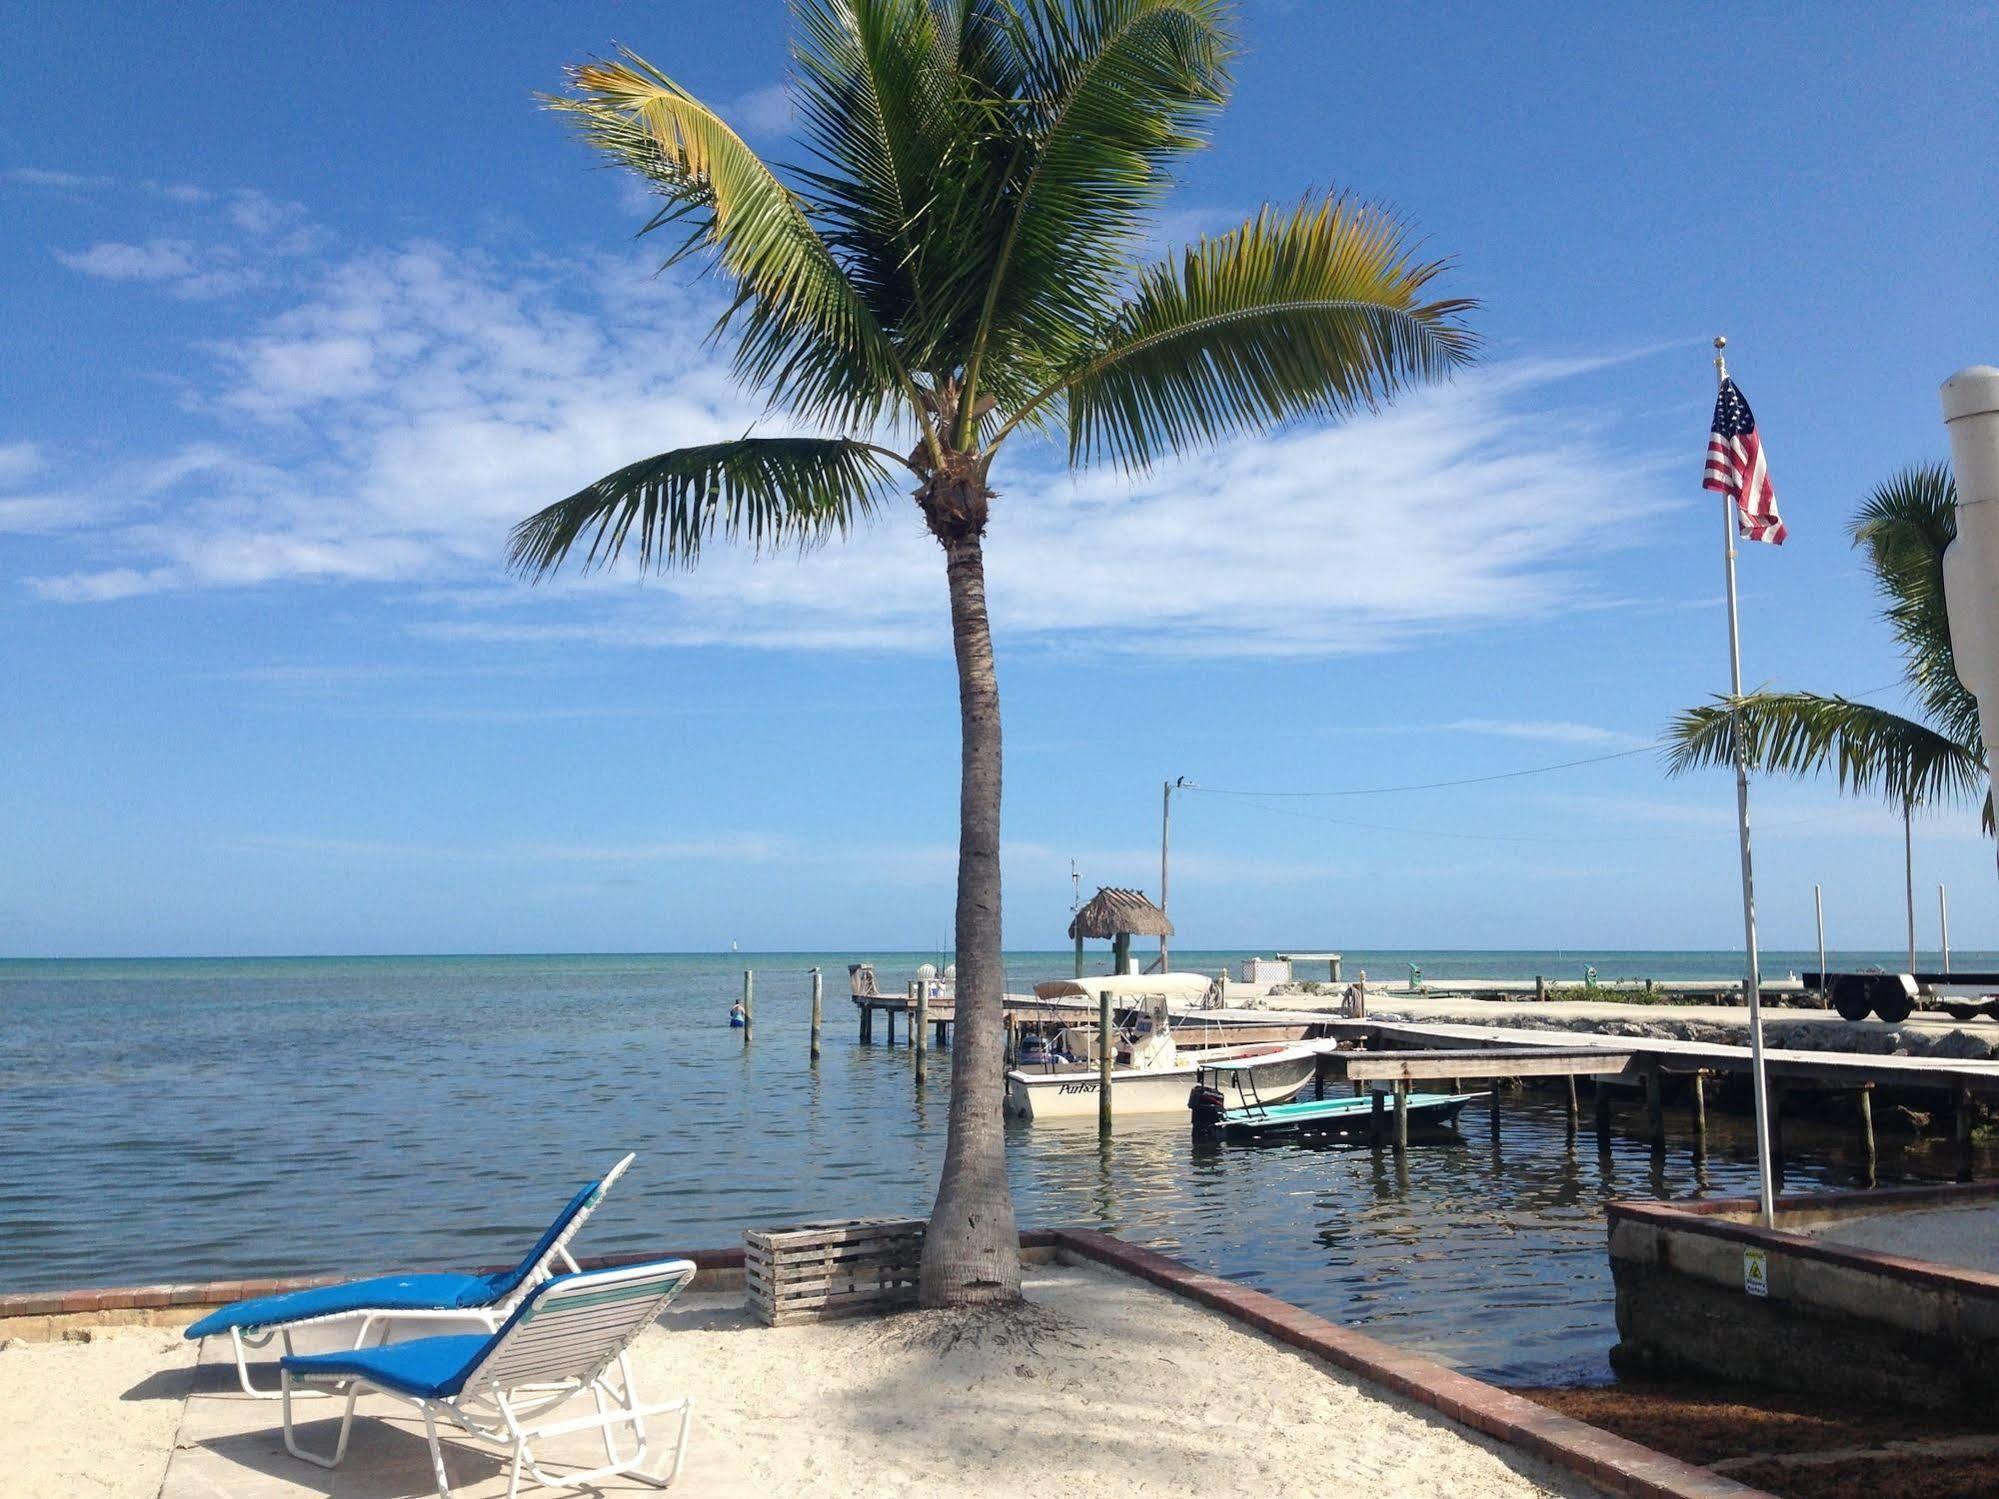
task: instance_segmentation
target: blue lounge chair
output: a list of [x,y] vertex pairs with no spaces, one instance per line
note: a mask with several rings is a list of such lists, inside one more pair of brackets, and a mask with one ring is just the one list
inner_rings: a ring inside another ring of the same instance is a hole
[[[688,1260],[669,1260],[553,1277],[532,1288],[504,1324],[489,1334],[430,1336],[390,1345],[281,1359],[284,1442],[293,1456],[330,1470],[345,1456],[357,1398],[370,1391],[414,1406],[423,1417],[439,1496],[452,1499],[437,1423],[448,1419],[474,1438],[500,1446],[510,1459],[508,1499],[515,1497],[524,1471],[540,1484],[581,1488],[616,1475],[664,1488],[677,1476],[688,1442],[691,1399],[646,1406],[637,1397],[627,1357],[629,1346],[694,1277],[696,1267]],[[298,1442],[293,1413],[295,1386],[316,1394],[346,1395],[335,1447],[327,1455],[306,1450]],[[533,1444],[558,1436],[589,1431],[600,1433],[607,1463],[590,1471],[550,1473],[537,1458]],[[662,1474],[643,1472],[648,1453],[645,1419],[673,1413],[680,1415],[671,1464]],[[596,1413],[551,1420],[560,1407],[586,1391],[594,1398]],[[635,1450],[622,1452],[616,1432],[629,1425]]]
[[608,1190],[630,1165],[635,1155],[627,1154],[600,1180],[587,1184],[575,1194],[524,1258],[509,1270],[483,1276],[441,1273],[380,1277],[238,1302],[213,1311],[188,1327],[184,1336],[193,1340],[225,1332],[230,1335],[244,1393],[266,1399],[278,1398],[280,1391],[255,1388],[250,1379],[247,1354],[282,1336],[285,1354],[293,1353],[292,1334],[305,1326],[359,1319],[353,1347],[361,1348],[378,1327],[384,1344],[397,1323],[470,1323],[489,1332],[507,1318],[535,1286],[554,1273],[556,1264],[575,1272],[579,1267],[566,1246]]

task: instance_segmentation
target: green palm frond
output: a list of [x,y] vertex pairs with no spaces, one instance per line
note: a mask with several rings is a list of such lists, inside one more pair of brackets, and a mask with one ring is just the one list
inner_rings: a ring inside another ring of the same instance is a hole
[[874,421],[909,381],[883,328],[789,188],[721,118],[644,60],[627,51],[620,62],[596,61],[569,69],[574,94],[547,103],[574,118],[583,139],[642,178],[667,201],[648,229],[678,222],[688,235],[669,263],[696,249],[711,249],[739,292],[722,325],[737,321],[736,374],[798,412],[856,426]]
[[1947,463],[1911,466],[1872,490],[1849,529],[1855,544],[1866,551],[1884,604],[1883,612],[1903,650],[1910,681],[1928,719],[1943,732],[1983,755],[1976,701],[1958,680],[1950,638],[1942,570],[1943,551],[1955,537],[1955,486]]
[[1739,731],[1749,767],[1801,777],[1832,770],[1843,793],[1877,793],[1894,804],[1966,804],[1984,794],[1987,774],[1981,759],[1955,740],[1919,722],[1884,709],[1838,697],[1812,694],[1762,692],[1718,700],[1682,713],[1668,729],[1668,771],[1676,775],[1693,768],[1735,764]]
[[1130,468],[1141,468],[1161,456],[1305,416],[1339,416],[1374,406],[1405,385],[1440,377],[1470,359],[1476,343],[1459,319],[1476,304],[1464,299],[1424,301],[1422,294],[1443,266],[1412,259],[1401,223],[1379,210],[1333,196],[1285,215],[1267,208],[1240,229],[1188,248],[1180,259],[1149,269],[1093,350],[1043,396],[1066,395],[1072,459],[1107,456]]
[[[928,0],[798,0],[793,9],[800,28],[794,75],[801,123],[825,169],[799,172],[827,241],[885,326],[906,330],[921,302],[929,255],[938,245],[929,215],[954,178],[945,168],[958,149],[962,120],[942,21]],[[915,353],[912,363],[925,368],[924,352]]]
[[1176,158],[1205,144],[1201,126],[1226,101],[1234,40],[1225,0],[1042,0],[1020,7],[1012,25],[993,17],[988,29],[1011,39],[1020,56],[1023,96],[1013,108],[992,183],[997,195],[979,229],[979,242],[963,256],[958,298],[979,308],[966,365],[967,388],[1011,404],[1071,358],[1123,285],[1132,252],[1171,184],[1164,169]]
[[880,504],[893,473],[880,450],[850,439],[754,438],[683,448],[634,463],[541,510],[516,526],[510,536],[510,561],[515,570],[537,581],[555,571],[584,536],[590,538],[584,568],[611,564],[636,534],[640,567],[691,566],[706,541],[719,534],[763,550],[812,545],[847,532]]

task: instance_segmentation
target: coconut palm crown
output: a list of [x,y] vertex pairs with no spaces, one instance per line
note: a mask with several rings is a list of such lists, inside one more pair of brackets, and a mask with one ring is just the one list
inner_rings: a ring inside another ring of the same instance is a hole
[[[1765,691],[1719,699],[1681,714],[1668,729],[1669,771],[1735,763],[1739,735],[1750,766],[1800,776],[1831,770],[1843,792],[1880,795],[1899,807],[1976,802],[1988,786],[1976,700],[1958,681],[1951,647],[1942,573],[1943,552],[1955,535],[1955,486],[1946,463],[1910,467],[1872,491],[1848,529],[1855,544],[1865,552],[1883,603],[1882,611],[1903,650],[1909,689],[1925,715],[1921,720],[1835,695]],[[1987,797],[1984,822],[1991,827],[1991,807]]]
[[645,229],[677,237],[668,263],[696,259],[718,274],[729,298],[713,336],[733,351],[735,375],[767,398],[777,431],[643,457],[522,521],[511,537],[515,567],[539,579],[579,552],[585,565],[688,566],[718,536],[765,550],[814,544],[850,531],[906,490],[944,554],[960,692],[962,750],[956,932],[956,1037],[946,1157],[923,1253],[922,1299],[932,1305],[1016,1298],[1020,1274],[1001,1134],[1000,727],[981,542],[994,510],[993,464],[1012,438],[1063,441],[1072,464],[1106,462],[1134,471],[1197,447],[1304,418],[1342,418],[1469,359],[1468,301],[1430,296],[1441,263],[1417,257],[1407,229],[1388,212],[1334,193],[1259,211],[1244,224],[1151,265],[1141,263],[1176,162],[1195,149],[1229,92],[1234,18],[1222,0],[793,0],[792,93],[805,159],[789,168],[766,163],[718,113],[633,52],[570,68],[568,93],[549,101],[605,159],[641,179],[662,204]]

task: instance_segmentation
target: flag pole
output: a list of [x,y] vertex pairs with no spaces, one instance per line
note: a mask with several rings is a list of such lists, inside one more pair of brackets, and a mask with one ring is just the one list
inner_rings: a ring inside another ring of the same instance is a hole
[[[1760,969],[1754,905],[1748,790],[1748,753],[1739,711],[1734,728],[1739,847],[1746,962],[1745,986],[1748,1006],[1760,1209],[1764,1227],[1775,1227],[1775,1200],[1769,1142],[1769,1122],[1760,999]],[[1743,693],[1736,574],[1736,543],[1739,525],[1737,500],[1724,494],[1725,566],[1732,698],[1739,701]],[[1727,379],[1724,335],[1713,340],[1718,385]]]

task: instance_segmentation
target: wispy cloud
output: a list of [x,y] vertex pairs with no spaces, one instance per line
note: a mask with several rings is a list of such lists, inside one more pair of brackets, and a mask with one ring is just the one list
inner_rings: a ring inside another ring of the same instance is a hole
[[1439,725],[1442,731],[1605,749],[1639,749],[1655,743],[1654,737],[1584,723],[1556,720],[1509,720],[1466,718]]
[[723,107],[722,114],[746,134],[753,136],[779,136],[791,131],[795,117],[795,102],[789,87],[783,83],[775,83],[748,91]]
[[111,186],[114,180],[105,176],[83,174],[57,169],[24,166],[11,168],[0,174],[0,181],[25,187],[48,189],[65,192],[86,192]]
[[228,846],[235,851],[398,862],[411,861],[462,863],[554,864],[765,863],[786,855],[791,845],[781,836],[756,833],[726,833],[709,836],[663,839],[645,842],[572,844],[537,842],[458,844],[351,838],[263,836],[235,840]]
[[[812,650],[937,651],[945,599],[935,546],[906,506],[848,544],[809,556],[757,559],[716,547],[698,570],[636,587],[629,573],[526,591],[503,577],[505,531],[522,516],[632,458],[682,444],[782,429],[730,381],[723,355],[701,342],[713,310],[706,293],[653,279],[643,258],[510,264],[458,247],[422,242],[320,260],[292,305],[207,343],[183,384],[185,406],[219,434],[116,486],[151,495],[145,514],[92,532],[92,560],[28,580],[50,602],[98,602],[163,590],[354,582],[423,586],[420,635],[514,645],[733,646]],[[1212,452],[1131,480],[1109,472],[1070,477],[1049,448],[1024,448],[1002,464],[988,555],[995,627],[1011,646],[1189,656],[1319,656],[1390,649],[1444,633],[1552,615],[1577,606],[1588,566],[1549,515],[1586,512],[1627,545],[1643,539],[1647,515],[1667,507],[1659,459],[1622,450],[1587,422],[1550,418],[1570,397],[1561,383],[1605,361],[1516,358],[1337,428],[1306,427]],[[198,260],[176,240],[75,251],[97,270],[172,286]],[[224,206],[258,234],[285,234],[294,206],[235,198]]]

